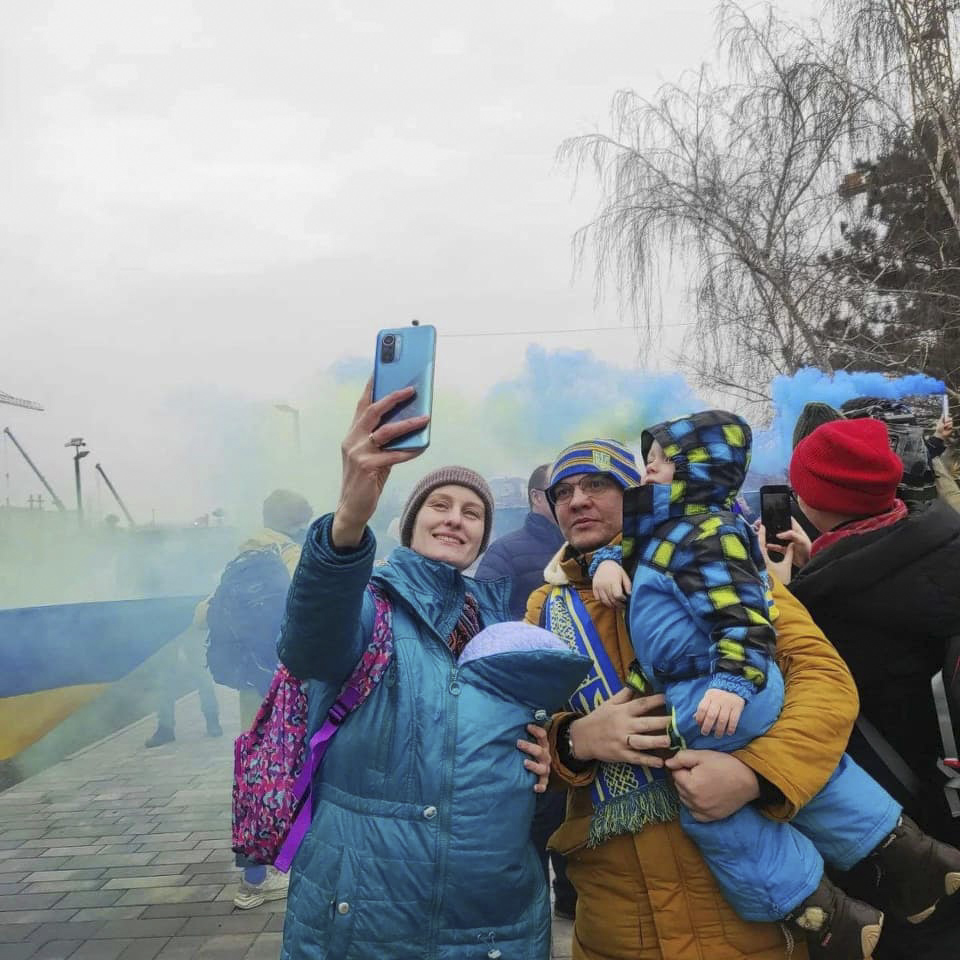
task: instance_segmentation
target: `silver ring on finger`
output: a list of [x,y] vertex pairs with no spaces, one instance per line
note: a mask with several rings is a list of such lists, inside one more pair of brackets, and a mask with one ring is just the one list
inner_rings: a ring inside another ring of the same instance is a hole
[[368,436],[369,440],[372,445],[378,449],[380,449],[380,445],[377,441],[375,437],[374,432],[370,432]]

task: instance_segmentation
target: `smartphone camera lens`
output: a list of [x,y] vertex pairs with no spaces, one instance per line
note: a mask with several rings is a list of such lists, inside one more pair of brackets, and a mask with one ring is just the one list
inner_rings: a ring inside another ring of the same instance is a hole
[[380,359],[382,363],[393,363],[396,353],[396,336],[388,334],[381,339]]
[[392,346],[395,342],[395,337],[392,335],[388,335],[383,338],[383,342],[384,346]]

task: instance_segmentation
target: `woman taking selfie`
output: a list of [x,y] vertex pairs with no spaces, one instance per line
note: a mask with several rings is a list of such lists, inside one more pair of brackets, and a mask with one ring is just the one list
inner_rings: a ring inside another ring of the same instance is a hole
[[[391,441],[425,427],[429,418],[417,417],[380,425],[385,415],[412,397],[413,390],[397,391],[373,403],[369,384],[342,447],[343,475],[339,506],[311,527],[290,591],[279,646],[280,661],[298,678],[309,680],[311,736],[370,641],[377,606],[368,582],[388,598],[392,614],[393,654],[379,684],[344,724],[328,752],[314,787],[316,799],[312,824],[292,866],[282,957],[291,960],[454,958],[547,960],[549,952],[550,907],[533,847],[502,844],[499,837],[516,829],[499,810],[494,774],[471,747],[470,733],[488,722],[469,707],[457,657],[479,630],[509,619],[507,582],[478,583],[462,575],[487,545],[492,527],[493,499],[484,478],[464,467],[440,468],[419,480],[401,515],[401,545],[374,571],[375,540],[368,527],[392,468],[423,452],[385,449]],[[528,727],[535,742],[510,742],[508,773],[523,779],[523,793],[544,790],[550,767],[544,730]]]

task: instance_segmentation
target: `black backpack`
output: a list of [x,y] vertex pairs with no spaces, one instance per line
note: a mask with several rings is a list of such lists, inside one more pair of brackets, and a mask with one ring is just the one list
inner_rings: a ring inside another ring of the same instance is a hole
[[226,566],[218,586],[210,601],[207,616],[209,632],[207,643],[207,665],[216,683],[239,690],[254,689],[262,694],[267,690],[277,665],[276,643],[291,579],[277,546],[266,547],[243,552]]

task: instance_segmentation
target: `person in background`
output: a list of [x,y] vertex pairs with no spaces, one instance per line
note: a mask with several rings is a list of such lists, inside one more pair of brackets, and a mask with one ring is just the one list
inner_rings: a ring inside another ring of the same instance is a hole
[[802,409],[796,421],[792,437],[792,449],[796,448],[799,443],[820,426],[831,421],[844,419],[844,415],[835,408],[828,404],[820,402],[808,402]]
[[[205,718],[207,737],[220,737],[223,733],[219,720],[219,707],[213,682],[205,662],[205,630],[192,624],[174,643],[176,650],[175,671],[181,673],[186,681],[187,691],[198,690],[201,710]],[[160,687],[157,708],[157,729],[145,742],[145,747],[149,750],[175,741],[175,696],[172,676],[166,673],[156,679]]]
[[[256,625],[256,636],[243,637],[242,630],[230,631],[235,637],[238,633],[248,648],[231,657],[227,650],[227,659],[234,661],[239,673],[231,685],[238,689],[241,730],[248,729],[256,716],[277,665],[275,646],[289,581],[299,562],[304,538],[313,514],[312,506],[300,493],[278,488],[265,499],[262,510],[263,528],[242,544],[237,558],[227,566],[217,592],[197,606],[193,625],[199,630],[210,630],[210,656],[219,637],[215,626],[218,619],[237,624]],[[233,903],[239,909],[252,909],[269,900],[283,899],[287,894],[288,878],[278,871],[255,863],[238,854],[235,863],[244,870]],[[247,596],[259,601],[258,584],[249,582],[249,577],[257,577],[271,558],[278,569],[265,568],[277,582],[271,593],[279,599],[275,605],[257,604],[257,616],[243,608],[243,598]],[[239,587],[220,603],[221,591],[229,580]],[[237,570],[235,581],[231,576],[231,568]]]
[[[531,473],[527,486],[529,512],[521,528],[504,535],[492,543],[483,556],[475,574],[477,580],[509,579],[511,583],[509,607],[511,616],[518,621],[523,619],[528,598],[542,583],[545,566],[562,546],[564,540],[545,495],[551,465],[543,463]],[[549,883],[549,867],[552,862],[554,873],[554,913],[560,917],[573,920],[576,904],[576,894],[566,875],[566,860],[561,854],[547,852],[547,841],[564,821],[567,791],[552,790],[538,796],[531,837],[541,859],[545,877]]]
[[495,540],[483,555],[476,573],[476,580],[491,580],[507,578],[511,581],[509,608],[515,620],[523,620],[527,599],[534,590],[542,584],[544,568],[563,543],[563,536],[555,520],[545,495],[545,487],[549,477],[550,464],[542,464],[533,471],[529,478],[527,488],[529,511],[522,527]]
[[960,512],[960,486],[944,461],[944,455],[954,433],[954,424],[951,416],[945,415],[937,420],[933,434],[925,438],[929,462],[934,474],[938,497],[956,510]]
[[[798,525],[780,537],[787,548],[767,543],[768,567],[789,583],[792,594],[804,604],[849,666],[859,693],[861,716],[847,749],[851,756],[901,803],[906,813],[928,834],[957,846],[960,842],[960,818],[952,817],[951,804],[960,802],[937,762],[945,753],[932,679],[944,668],[951,639],[960,633],[960,514],[937,499],[925,510],[910,513],[897,493],[904,467],[892,451],[885,423],[875,419],[841,420],[821,426],[798,445],[790,463],[790,481],[801,508],[821,534],[812,544]],[[876,960],[938,960],[955,955],[960,936],[960,905],[941,906],[930,920],[918,929],[888,921]],[[841,879],[852,896],[872,896],[875,878],[870,871]],[[790,583],[791,564],[802,568]]]

